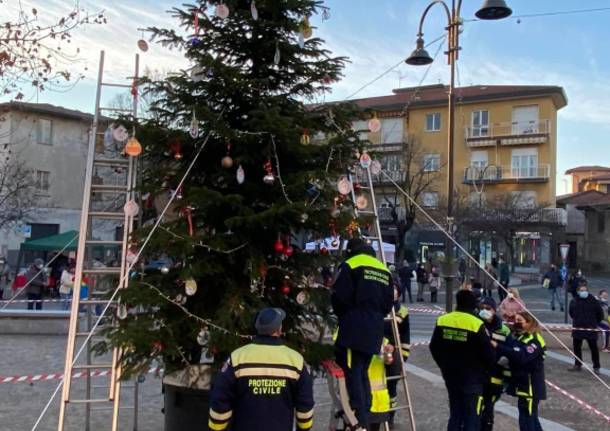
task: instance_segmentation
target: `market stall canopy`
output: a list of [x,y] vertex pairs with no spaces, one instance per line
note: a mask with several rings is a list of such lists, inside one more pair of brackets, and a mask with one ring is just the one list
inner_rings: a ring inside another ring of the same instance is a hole
[[68,250],[76,250],[78,243],[78,231],[72,230],[63,233],[24,242],[20,245],[22,250],[40,251],[58,251],[63,249]]

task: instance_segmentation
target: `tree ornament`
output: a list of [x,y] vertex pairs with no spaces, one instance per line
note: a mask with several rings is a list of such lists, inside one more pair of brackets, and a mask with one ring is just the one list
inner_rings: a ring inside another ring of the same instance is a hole
[[192,207],[188,206],[187,206],[183,208],[182,212],[183,216],[187,218],[189,236],[192,237],[194,236],[194,228],[192,218]]
[[210,335],[209,331],[207,327],[203,327],[199,332],[197,336],[197,343],[202,346],[206,346],[209,343]]
[[121,320],[122,320],[126,319],[128,315],[128,311],[127,308],[124,304],[120,304],[117,309],[117,317]]
[[321,246],[323,247],[320,247],[320,250],[321,254],[325,255],[328,254],[328,250],[325,246]]
[[306,39],[312,37],[313,30],[309,22],[308,17],[304,17],[302,21],[300,22],[299,26],[301,35]]
[[371,166],[372,160],[370,156],[367,152],[363,152],[360,157],[359,160],[360,165],[363,169],[367,169]]
[[263,166],[264,170],[266,171],[266,175],[263,177],[263,181],[268,185],[273,185],[275,181],[275,176],[273,172],[273,167],[271,161],[268,159]]
[[276,66],[279,65],[281,59],[281,55],[278,42],[276,42],[274,58],[273,57],[273,61]]
[[376,113],[374,113],[372,118],[368,121],[367,125],[370,132],[375,133],[379,132],[381,129],[381,122],[377,117]]
[[113,128],[114,127],[110,126],[105,130],[103,139],[105,147],[106,146],[109,146],[113,144],[114,142],[113,132]]
[[154,340],[152,344],[152,354],[155,355],[159,354],[164,348],[164,346],[162,342],[158,340]]
[[305,305],[309,303],[310,301],[309,295],[305,290],[301,290],[297,295],[296,298],[296,302],[300,305]]
[[310,216],[306,213],[302,213],[300,217],[301,224],[302,223],[306,223],[308,221],[309,217]]
[[177,138],[170,143],[170,152],[172,153],[175,160],[180,160],[184,157],[181,151],[181,145],[180,140]]
[[245,180],[245,172],[241,165],[239,165],[236,173],[236,177],[238,184],[243,184],[243,183]]
[[140,143],[135,137],[130,137],[132,138],[129,138],[125,146],[124,150],[126,154],[130,156],[135,157],[141,154],[142,150],[142,147]]
[[382,167],[381,163],[377,160],[373,160],[371,164],[371,173],[374,175],[378,175],[381,173]]
[[129,135],[127,130],[123,125],[119,125],[119,126],[114,128],[112,134],[113,132],[113,137],[116,141],[121,142],[125,142],[129,137]]
[[222,158],[221,162],[221,166],[226,169],[228,169],[232,167],[234,162],[233,163],[233,159],[230,156],[231,143],[227,141],[226,147],[227,145],[227,152],[226,156]]
[[288,243],[284,249],[284,254],[286,257],[290,257],[294,254],[294,250],[292,246],[289,244]]
[[217,5],[215,12],[215,15],[219,18],[224,20],[225,19],[229,17],[230,11],[228,7],[228,6],[221,2],[221,3]]
[[305,44],[305,38],[302,32],[300,32],[298,38],[298,46],[302,49],[304,48]]
[[348,176],[341,176],[338,181],[337,184],[337,188],[340,194],[345,195],[346,195],[350,194],[352,190],[352,186],[351,183],[347,177]]
[[202,67],[198,66],[194,66],[191,70],[190,75],[193,82],[197,83],[202,81],[206,75],[206,70]]
[[331,18],[330,9],[326,7],[326,8],[323,9],[322,16],[322,20],[325,21],[329,20]]
[[329,85],[331,84],[333,80],[331,76],[328,74],[326,74],[323,78],[323,82],[325,85]]
[[130,200],[126,202],[123,208],[125,214],[129,217],[133,217],[137,215],[139,211],[139,207],[137,203],[132,199],[130,199]]
[[198,138],[199,133],[199,129],[198,122],[196,116],[195,111],[193,111],[189,131],[190,136],[194,139]]
[[361,194],[357,196],[356,201],[356,206],[359,210],[363,210],[368,207],[368,201],[367,197],[363,194]]
[[128,250],[125,258],[127,263],[131,265],[135,264],[137,261],[137,254],[132,251],[133,250]]
[[170,272],[170,268],[168,266],[165,265],[161,266],[160,271],[160,272],[165,275],[169,273]]
[[281,288],[281,292],[282,294],[287,296],[290,292],[290,287],[288,279],[288,276],[285,276],[285,278],[282,284]]
[[187,296],[194,296],[197,291],[197,285],[196,281],[192,278],[190,278],[185,281],[184,285],[185,289],[185,292]]
[[176,199],[181,200],[183,197],[183,187],[182,185],[178,187],[175,193],[175,195]]
[[250,6],[250,10],[253,20],[257,21],[259,17],[258,11],[254,0],[252,0]]
[[137,41],[137,45],[139,49],[143,52],[147,52],[149,48],[147,43],[146,40],[142,39],[141,39]]
[[187,298],[185,295],[179,294],[177,294],[175,299],[174,302],[180,305],[182,305],[186,304],[187,300]]
[[310,136],[309,131],[308,129],[303,129],[303,133],[301,136],[300,141],[301,145],[306,146],[307,146],[310,144],[311,140]]
[[278,238],[274,244],[274,251],[278,254],[280,254],[284,252],[284,245],[282,240],[280,239],[282,238]]

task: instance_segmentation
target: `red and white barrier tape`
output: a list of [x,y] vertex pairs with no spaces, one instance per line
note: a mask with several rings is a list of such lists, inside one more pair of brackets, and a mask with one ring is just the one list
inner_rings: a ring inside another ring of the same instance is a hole
[[436,309],[421,307],[412,307],[414,308],[409,307],[409,312],[421,313],[436,314],[445,314],[445,311]]
[[[49,374],[42,374],[19,376],[0,376],[0,384],[15,383],[21,383],[25,382],[28,383],[48,381],[61,380],[64,374],[60,373],[51,373]],[[91,377],[104,377],[110,375],[110,370],[91,370],[89,373]],[[86,377],[87,373],[86,371],[84,372],[79,372],[73,373],[72,378],[75,379]],[[147,373],[155,373],[158,368],[151,368]]]
[[563,395],[576,402],[580,406],[586,410],[602,418],[607,422],[610,423],[610,416],[603,413],[594,407],[588,404],[572,394],[559,387],[553,383],[546,379],[547,386],[548,385],[555,390],[559,392]]

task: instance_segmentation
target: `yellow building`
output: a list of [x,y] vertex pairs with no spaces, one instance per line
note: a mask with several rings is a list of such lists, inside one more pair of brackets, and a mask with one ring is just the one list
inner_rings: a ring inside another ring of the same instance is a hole
[[[554,208],[556,184],[557,112],[568,103],[563,88],[555,86],[471,86],[456,89],[454,183],[457,200],[483,203],[510,198],[518,205],[528,207],[544,205]],[[447,87],[440,84],[415,88],[396,89],[391,95],[356,100],[359,106],[374,113],[381,121],[381,130],[376,133],[366,132],[367,122],[361,121],[354,124],[372,142],[372,149],[384,153],[380,157],[384,167],[399,182],[405,180],[405,154],[411,145],[418,148],[419,157],[413,157],[414,163],[420,164],[434,179],[419,196],[420,203],[427,208],[443,207],[446,197],[448,113],[447,104]],[[518,232],[524,241],[517,241],[517,263],[525,266],[551,260],[556,256],[549,242],[545,245],[540,232],[539,231]],[[442,235],[428,235],[429,239],[418,243],[418,257],[425,258],[425,253],[434,248],[442,248]],[[396,195],[386,184],[379,184],[377,204],[381,207]],[[480,247],[483,261],[490,261],[497,253],[497,248],[488,240]],[[565,223],[563,210],[553,209],[545,213],[546,221],[560,225]],[[411,176],[418,167],[411,166]]]

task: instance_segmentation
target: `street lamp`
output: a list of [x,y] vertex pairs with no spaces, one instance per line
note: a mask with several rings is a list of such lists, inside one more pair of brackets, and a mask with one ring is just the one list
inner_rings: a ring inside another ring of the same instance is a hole
[[[459,43],[459,28],[462,23],[460,15],[463,0],[451,0],[450,7],[447,0],[434,0],[425,9],[420,20],[415,49],[405,61],[409,65],[419,66],[432,64],[433,60],[425,48],[425,43],[423,37],[423,25],[426,17],[431,8],[437,4],[441,5],[445,11],[448,23],[447,28],[448,46],[447,55],[450,68],[450,82],[448,96],[448,141],[447,148],[448,152],[447,171],[447,219],[450,233],[453,212],[454,170],[453,162],[454,157],[455,100],[454,95],[456,62],[459,57],[460,48]],[[511,15],[512,11],[507,5],[505,0],[485,0],[482,6],[475,14],[480,20],[496,20],[505,18]],[[446,308],[448,312],[452,310],[452,279],[448,277],[446,281]],[[445,256],[449,264],[453,256],[453,247],[450,241],[446,241]]]

